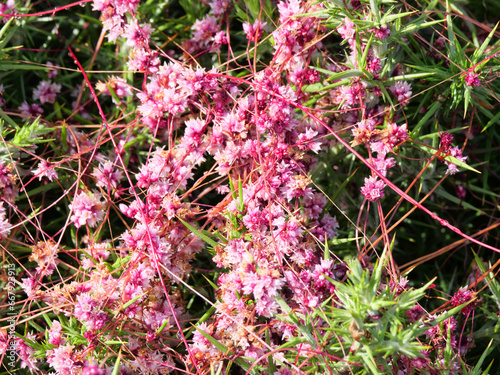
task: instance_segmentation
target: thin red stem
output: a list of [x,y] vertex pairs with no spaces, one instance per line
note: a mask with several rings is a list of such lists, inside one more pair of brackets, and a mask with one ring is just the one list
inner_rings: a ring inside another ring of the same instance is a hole
[[80,1],[62,6],[54,9],[52,10],[43,11],[35,13],[25,14],[0,14],[0,17],[14,18],[25,17],[33,17],[45,15],[50,14],[53,16],[55,13],[72,7],[86,3],[93,1],[91,0],[80,0]]

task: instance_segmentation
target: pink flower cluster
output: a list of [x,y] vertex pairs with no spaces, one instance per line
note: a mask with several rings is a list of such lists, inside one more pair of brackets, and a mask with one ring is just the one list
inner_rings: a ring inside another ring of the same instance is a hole
[[[463,156],[462,151],[458,146],[451,147],[453,140],[453,135],[447,132],[443,132],[441,135],[440,144],[440,151],[447,155],[451,156],[464,163],[468,157],[467,156]],[[452,175],[459,171],[457,165],[450,161],[444,159],[444,163],[448,166],[447,173]]]
[[42,105],[46,103],[54,104],[57,96],[61,89],[61,85],[56,83],[51,83],[51,81],[41,81],[33,92],[33,100],[39,100]]
[[13,203],[18,193],[18,189],[16,185],[17,177],[13,173],[13,164],[6,164],[2,161],[0,161],[0,197],[6,201]]
[[260,39],[264,31],[263,29],[267,24],[267,22],[261,22],[261,21],[257,19],[252,25],[248,22],[244,22],[243,25],[243,29],[245,33],[247,39],[251,42],[258,42]]
[[[14,9],[15,5],[15,0],[8,0],[4,3],[0,3],[0,14],[6,14],[13,13],[17,11],[18,10]],[[6,22],[7,18],[4,18],[4,22]]]
[[126,15],[135,11],[139,3],[139,0],[94,0],[92,6],[93,10],[100,11],[101,13],[101,20],[103,23],[103,27],[104,31],[109,31],[108,38],[111,41],[116,41],[116,39],[124,33],[127,22]]
[[0,202],[0,239],[5,239],[10,233],[12,226],[8,220],[7,215],[7,211],[5,207],[3,202]]
[[[447,344],[448,337],[450,341],[449,345],[453,348],[457,346],[458,341],[456,335],[457,327],[457,323],[454,317],[452,316],[440,324],[433,327],[426,331],[425,334],[431,341],[433,345],[437,348],[443,349]],[[434,316],[435,319],[438,316]]]
[[43,108],[39,105],[35,103],[31,104],[28,104],[25,100],[18,108],[18,109],[21,113],[22,117],[28,119],[34,119],[42,115],[43,113]]
[[467,86],[479,86],[481,85],[481,81],[479,78],[479,74],[473,73],[474,72],[470,72],[466,74],[464,80],[465,81]]
[[165,114],[177,116],[187,110],[190,98],[202,90],[211,91],[211,84],[204,79],[204,71],[200,70],[196,72],[184,67],[177,63],[171,63],[160,66],[157,73],[150,76],[149,81],[146,86],[146,90],[137,95],[141,102],[139,110],[143,117],[144,122],[153,129],[166,126],[165,120],[163,119]]
[[[185,302],[181,298],[177,286],[191,275],[193,258],[203,249],[203,241],[192,228],[203,225],[218,236],[212,236],[213,260],[219,269],[214,317],[198,326],[184,361],[208,368],[223,359],[220,352],[199,330],[230,347],[236,355],[256,359],[268,354],[267,344],[276,347],[285,339],[300,335],[297,325],[272,319],[278,314],[287,315],[278,302],[280,296],[299,317],[300,324],[307,324],[302,317],[321,306],[336,290],[330,279],[341,281],[348,270],[345,263],[324,259],[323,246],[336,236],[340,225],[327,209],[327,198],[313,186],[310,175],[316,165],[317,155],[333,143],[325,138],[327,132],[315,118],[306,118],[297,111],[309,97],[307,86],[321,82],[321,73],[309,65],[322,46],[316,36],[326,31],[320,19],[313,16],[324,9],[324,4],[295,0],[278,1],[279,26],[272,34],[274,54],[271,63],[247,78],[185,64],[166,55],[168,62],[162,62],[158,53],[150,49],[151,25],[139,23],[136,12],[138,0],[94,0],[93,9],[99,11],[110,42],[123,35],[130,50],[129,68],[144,72],[143,87],[136,90],[122,78],[114,77],[96,86],[100,92],[123,99],[137,93],[139,120],[156,139],[165,141],[162,147],[151,147],[143,164],[136,163],[145,154],[131,155],[132,178],[125,181],[120,156],[129,138],[117,136],[120,141],[114,155],[93,154],[94,169],[80,180],[89,186],[77,193],[69,206],[73,225],[96,228],[113,205],[112,197],[128,197],[116,205],[127,222],[127,231],[115,234],[117,241],[97,242],[87,231],[85,252],[79,258],[83,278],[52,288],[40,288],[40,275],[50,275],[56,268],[58,247],[49,241],[33,246],[30,260],[38,262],[37,272],[23,279],[23,290],[87,329],[78,347],[70,344],[68,329],[56,320],[49,331],[47,361],[57,374],[103,375],[112,372],[84,359],[83,354],[94,350],[99,335],[125,328],[133,332],[122,345],[130,361],[116,369],[121,373],[168,373],[176,364],[158,348],[166,346],[165,336],[183,328]],[[329,119],[332,128],[351,127],[354,146],[364,144],[372,172],[361,189],[364,198],[374,202],[384,197],[385,178],[397,162],[389,154],[409,139],[406,123],[400,124],[394,111],[380,104],[381,88],[356,75],[349,83],[339,84],[321,98],[327,107],[336,106],[345,110]],[[192,38],[182,44],[189,62],[193,53],[216,52],[229,39],[220,24],[231,4],[226,0],[213,0],[210,13],[192,25]],[[386,25],[360,32],[354,21],[346,17],[336,30],[352,49],[347,63],[327,68],[338,73],[354,66],[377,80],[384,63],[373,46],[367,53],[366,67],[357,67],[357,53],[369,47],[356,37],[366,32],[380,40],[390,37],[391,29]],[[86,134],[72,131],[67,140],[71,153],[85,156],[96,147]],[[4,200],[11,202],[16,195],[15,178],[4,164],[0,164],[0,187]],[[43,80],[33,95],[41,104],[52,103],[62,87]],[[445,329],[456,330],[456,322],[449,318],[443,325],[429,330],[426,334],[436,347],[444,348]],[[410,83],[398,81],[389,89],[401,105],[407,105],[413,92]],[[197,190],[205,184],[220,195],[212,208],[197,204]],[[260,42],[266,22],[242,23],[249,44]],[[42,159],[32,174],[52,180],[59,177],[53,165]],[[35,368],[34,353],[26,344],[19,349],[23,367]],[[0,202],[0,236],[6,237],[11,229],[5,206]],[[444,135],[442,151],[465,161],[459,149]],[[424,369],[428,361],[400,356],[399,364]],[[40,106],[23,103],[20,109],[27,117],[39,113]],[[408,320],[415,323],[424,313],[418,305],[407,313]],[[473,298],[462,289],[451,299],[454,305]],[[195,183],[193,177],[207,170],[198,167],[209,159],[215,166]],[[389,285],[397,296],[405,289],[407,279]],[[256,322],[269,328],[269,336],[256,329]],[[90,183],[101,189],[91,191]],[[450,174],[454,165],[447,162]],[[288,374],[282,368],[275,373]]]
[[379,180],[378,177],[370,177],[365,179],[365,185],[361,188],[361,192],[367,200],[371,201],[375,201],[381,199],[385,195],[383,190],[386,185],[383,181]]
[[58,174],[54,166],[51,166],[49,162],[43,159],[42,159],[38,165],[37,168],[32,171],[33,174],[41,181],[43,177],[45,177],[50,181],[52,182],[53,180],[58,178]]
[[393,95],[396,97],[400,104],[404,106],[408,104],[412,94],[411,87],[411,85],[407,82],[405,81],[401,82],[399,81],[389,88]]
[[108,189],[108,190],[117,189],[119,183],[123,177],[123,172],[119,169],[109,160],[104,160],[106,161],[100,163],[98,168],[97,166],[92,173],[96,180],[96,185],[100,187]]
[[[387,124],[385,128],[381,130],[375,128],[377,122],[373,119],[359,121],[356,126],[352,131],[354,136],[353,145],[363,144],[367,147],[369,147],[372,152],[377,153],[377,157],[370,160],[373,168],[385,177],[387,174],[387,170],[395,166],[395,159],[387,156],[387,154],[391,153],[397,145],[404,143],[408,138],[406,124],[399,126],[393,123]],[[384,196],[383,189],[385,185],[384,181],[379,180],[377,176],[373,176],[369,178],[365,178],[365,184],[361,191],[365,198],[372,201],[382,198]]]
[[70,219],[76,227],[80,227],[84,225],[87,225],[92,228],[96,226],[98,222],[102,221],[104,217],[106,206],[105,202],[101,201],[102,195],[96,191],[88,194],[82,191],[75,197],[69,207],[73,214]]
[[[110,89],[114,92],[119,99],[122,99],[128,96],[131,97],[133,95],[131,86],[127,83],[125,79],[116,76],[112,76],[105,81],[107,82],[101,82],[99,81],[96,85],[96,89],[101,92],[108,95],[112,95]],[[120,104],[113,95],[112,100],[114,104]]]
[[[461,305],[470,301],[474,299],[475,295],[473,291],[469,290],[466,288],[462,287],[454,294],[450,301],[453,307]],[[468,315],[479,305],[477,300],[470,303],[461,310],[464,315]]]
[[183,41],[182,47],[190,54],[193,55],[210,51],[213,52],[217,52],[220,46],[228,43],[227,35],[221,28],[219,21],[219,17],[223,14],[226,5],[213,3],[212,14],[207,15],[202,19],[196,20],[192,27],[193,34],[192,38]]
[[[22,339],[18,339],[16,342],[16,348],[18,356],[21,361],[21,366],[20,364],[21,369],[26,368],[31,371],[37,371],[38,367],[37,364],[39,361],[39,359],[35,358],[35,349],[30,346]],[[30,332],[24,337],[31,341],[36,341],[36,338],[34,334]]]
[[[462,151],[458,146],[456,146],[449,149],[449,154],[457,159],[462,162],[466,162],[464,161],[468,158],[467,156],[463,156]],[[448,166],[447,173],[452,175],[459,171],[457,165],[452,162],[446,161],[445,160],[445,164]]]

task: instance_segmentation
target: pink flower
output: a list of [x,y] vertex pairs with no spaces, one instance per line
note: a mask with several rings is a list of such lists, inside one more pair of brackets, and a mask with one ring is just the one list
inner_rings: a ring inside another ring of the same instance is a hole
[[184,136],[181,142],[186,150],[190,150],[193,146],[195,148],[201,146],[201,139],[206,125],[206,121],[202,119],[190,119],[185,122],[186,127],[184,131]]
[[11,8],[12,10],[15,6],[15,0],[7,0],[7,2],[5,3],[0,3],[0,14],[7,14],[11,13]]
[[126,40],[127,45],[134,48],[139,49],[147,48],[149,43],[149,36],[151,32],[151,27],[148,23],[142,27],[139,26],[138,22],[135,18],[132,22],[125,26],[124,35],[123,35]]
[[[457,323],[454,317],[452,316],[439,324],[427,330],[425,333],[426,336],[431,339],[433,344],[441,347],[447,344],[448,338],[449,336],[451,346],[455,347],[457,343],[457,340],[455,332],[457,328]],[[436,316],[431,316],[431,318],[436,318]]]
[[229,193],[231,191],[229,187],[227,185],[221,184],[222,185],[218,185],[216,188],[217,193],[222,195],[223,194]]
[[303,230],[297,221],[292,218],[288,221],[282,216],[272,221],[272,225],[277,228],[273,231],[273,235],[280,240],[285,244],[297,244],[301,235]]
[[411,87],[411,86],[407,81],[400,82],[399,81],[389,88],[393,95],[397,97],[398,101],[403,105],[407,105],[412,94]]
[[11,230],[12,225],[11,225],[6,217],[6,210],[3,202],[0,202],[0,239],[8,238],[7,237]]
[[385,186],[384,182],[378,179],[378,177],[370,177],[365,179],[365,185],[362,187],[361,192],[364,196],[364,197],[370,201],[374,201],[383,198],[384,194],[383,190]]
[[77,296],[77,302],[75,305],[74,314],[75,318],[85,323],[86,327],[92,330],[99,330],[103,328],[105,324],[109,319],[106,313],[99,308],[99,304],[95,299],[95,298],[88,293],[83,293]]
[[[378,153],[377,158],[379,159],[383,159],[387,153],[392,152],[394,148],[399,144],[405,142],[408,138],[407,124],[406,123],[398,127],[395,123],[387,124],[387,128],[384,130],[385,136],[381,139],[371,143],[370,146],[371,150]],[[389,168],[393,166],[392,164]],[[387,162],[390,163],[390,161]]]
[[224,132],[240,133],[242,137],[242,138],[246,138],[246,129],[245,125],[246,125],[244,121],[240,121],[238,117],[235,113],[231,112],[230,112],[222,119],[221,124],[222,127]]
[[37,289],[37,280],[34,276],[30,276],[30,277],[20,279],[22,280],[22,288],[25,293],[29,296],[31,295],[33,291]]
[[254,232],[259,232],[259,231],[264,223],[262,218],[261,215],[260,209],[253,204],[248,207],[247,212],[245,216],[243,216],[243,222],[246,228],[251,231]]
[[54,167],[51,167],[51,166],[49,162],[45,160],[41,160],[36,169],[35,169],[31,172],[41,181],[43,177],[46,177],[52,182],[54,178],[58,180],[58,174]]
[[448,132],[444,132],[440,134],[440,142],[439,146],[442,152],[448,152],[453,142],[454,137],[453,136],[453,135]]
[[127,63],[128,67],[133,71],[138,71],[145,72],[154,73],[158,72],[158,68],[161,62],[156,51],[147,51],[144,49],[133,49],[130,54],[129,59]]
[[336,96],[338,96],[339,102],[343,102],[342,108],[350,108],[354,106],[359,106],[361,100],[365,95],[365,90],[360,83],[355,83],[347,87],[346,85],[340,87],[336,90],[334,90]]
[[49,69],[47,76],[51,79],[55,78],[58,74],[58,71],[60,67],[58,64],[54,64],[50,61],[46,64]]
[[313,283],[315,288],[319,290],[322,289],[326,289],[330,294],[334,292],[335,286],[324,276],[327,276],[332,279],[336,278],[330,270],[334,260],[321,260],[321,264],[316,264],[314,270],[311,274],[311,280]]
[[387,170],[395,166],[396,162],[395,162],[394,158],[386,158],[380,155],[384,155],[379,153],[379,154],[376,159],[373,159],[373,163],[372,164],[376,169],[378,171],[385,177],[387,173]]
[[108,160],[103,163],[101,162],[98,168],[95,168],[92,174],[96,179],[96,185],[104,188],[111,189],[116,189],[120,181],[123,177],[123,172],[119,169],[115,168],[115,166],[112,162]]
[[103,31],[109,31],[107,35],[109,42],[115,42],[124,32],[124,26],[125,24],[122,17],[117,15],[107,17],[106,19],[103,20]]
[[119,204],[119,208],[122,213],[131,218],[135,218],[136,220],[140,220],[145,209],[145,204],[141,201],[134,200],[130,205],[131,206],[128,206],[122,203]]
[[214,16],[218,17],[225,13],[230,4],[230,0],[214,0],[209,3],[210,9],[211,7],[211,12]]
[[[34,372],[38,370],[38,368],[36,364],[39,360],[35,358],[35,351],[33,347],[28,346],[24,340],[18,339],[16,350],[17,348],[18,355],[21,360],[21,368],[27,368]],[[36,341],[35,335],[33,333],[29,333],[26,337],[27,339],[32,341]]]
[[3,356],[5,352],[6,353],[9,346],[9,334],[8,334],[6,329],[4,328],[0,328],[0,356]]
[[206,45],[213,40],[214,35],[219,31],[219,24],[217,18],[207,15],[201,20],[196,20],[194,24],[191,29],[193,30],[193,36],[192,40],[201,44],[202,45]]
[[[451,305],[455,307],[463,304],[468,302],[474,298],[475,296],[473,292],[462,286],[453,296],[450,301]],[[461,310],[464,315],[468,315],[472,310],[474,310],[477,305],[477,301],[473,301],[475,302],[470,303]]]
[[100,221],[104,218],[105,202],[100,201],[102,197],[100,193],[96,192],[88,194],[84,192],[80,192],[69,206],[73,213],[71,220],[77,228],[83,225],[88,225],[91,227],[95,227],[99,221]]
[[390,34],[391,30],[390,29],[386,24],[382,25],[378,28],[376,28],[372,29],[372,30],[377,38],[382,39],[383,39],[387,38]]
[[242,279],[243,288],[242,289],[243,293],[248,295],[252,294],[257,303],[256,308],[260,315],[271,317],[274,309],[278,306],[274,298],[285,282],[284,278],[278,278],[271,276],[271,272],[268,270],[262,269],[261,273],[251,272],[247,272]]
[[85,364],[83,368],[81,374],[82,375],[106,375],[108,372],[105,370],[100,368],[95,364]]
[[302,206],[306,215],[312,219],[318,219],[322,213],[327,201],[326,197],[320,193],[313,193],[305,196],[302,200]]
[[42,115],[43,114],[43,110],[39,105],[35,103],[30,105],[25,101],[17,108],[19,109],[23,118],[37,118],[37,117]]
[[[459,146],[455,146],[455,147],[449,149],[449,154],[457,159],[462,162],[466,162],[465,161],[468,157],[462,155],[462,150],[457,147]],[[444,160],[445,163],[448,167],[446,174],[447,173],[452,175],[459,171],[457,166],[451,162]]]
[[250,41],[257,42],[260,38],[263,32],[263,28],[268,24],[266,22],[262,22],[258,19],[257,18],[252,26],[249,22],[244,22],[243,25],[243,29],[246,35],[246,38]]
[[290,0],[286,1],[280,1],[277,6],[280,14],[280,20],[279,18],[280,23],[284,24],[288,21],[295,15],[300,14],[302,13],[301,2],[298,0]]
[[[332,217],[330,214],[326,213],[320,221],[321,226],[320,226],[324,231],[326,235],[330,238],[332,238],[336,237],[338,233],[337,230],[339,228],[339,224],[336,218],[337,217]],[[321,238],[322,242],[325,238]]]
[[49,340],[48,340],[50,344],[58,346],[63,342],[62,335],[62,329],[63,329],[59,321],[55,320],[53,321],[52,322],[52,326],[49,331]]
[[227,44],[228,42],[228,40],[225,32],[224,31],[220,31],[216,33],[214,37],[214,43],[217,45]]
[[73,346],[69,344],[47,351],[47,361],[57,372],[57,374],[64,375],[68,375],[72,374],[77,373],[77,369],[80,367],[77,363],[73,358]]
[[379,73],[382,67],[381,66],[381,62],[380,58],[376,57],[368,57],[367,60],[367,64],[366,68],[370,73],[375,74]]
[[77,319],[82,320],[87,320],[97,305],[97,303],[92,297],[89,293],[84,293],[77,296],[77,302],[75,305],[74,314]]
[[467,86],[480,86],[481,84],[481,80],[477,77],[479,77],[479,74],[476,74],[472,72],[470,72],[465,76],[464,81],[465,81]]
[[416,306],[406,311],[405,313],[410,321],[411,322],[415,322],[419,320],[425,313],[425,312],[421,306],[420,305],[416,305]]
[[244,255],[248,253],[250,249],[250,243],[246,242],[241,239],[237,239],[229,241],[227,246],[225,250],[226,250],[226,256],[223,262],[223,264],[219,263],[222,267],[227,267],[231,265],[240,265],[243,261]]
[[[119,99],[123,98],[127,96],[132,96],[133,94],[130,85],[126,81],[126,80],[120,77],[115,76],[111,76],[106,82],[99,81],[96,85],[96,89],[105,94],[111,95],[110,88],[111,88]],[[113,103],[118,104],[114,97],[112,97]]]
[[306,129],[305,133],[303,133],[299,134],[297,143],[298,147],[302,150],[311,150],[316,153],[320,152],[322,142],[318,140],[318,138],[317,137],[315,141],[315,137],[318,135],[318,131],[314,131],[310,128],[306,128]]
[[17,177],[12,173],[13,169],[13,165],[11,164],[6,165],[4,162],[0,161],[0,197],[8,201],[9,202],[13,203],[17,195],[17,189],[16,184]]
[[41,81],[33,92],[33,100],[39,100],[41,104],[49,103],[54,104],[57,94],[61,91],[61,84],[52,83],[49,81]]
[[348,40],[354,38],[355,32],[355,24],[350,19],[346,17],[344,25],[341,26],[337,28],[337,30],[342,37],[346,40]]

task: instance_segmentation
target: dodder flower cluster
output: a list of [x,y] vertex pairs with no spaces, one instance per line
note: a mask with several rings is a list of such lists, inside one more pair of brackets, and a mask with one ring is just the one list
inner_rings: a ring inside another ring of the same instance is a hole
[[[57,272],[63,248],[49,239],[31,246],[31,260],[39,266],[23,280],[24,293],[48,305],[61,318],[52,320],[44,359],[57,374],[116,374],[101,352],[103,340],[117,344],[112,335],[118,334],[126,360],[119,364],[119,373],[170,373],[179,363],[206,369],[226,358],[206,335],[210,336],[238,355],[268,364],[267,353],[300,334],[299,326],[307,323],[303,318],[293,324],[276,316],[288,314],[278,302],[281,298],[301,318],[321,307],[337,290],[331,280],[342,281],[348,271],[345,264],[325,257],[323,245],[335,237],[340,224],[326,209],[327,197],[314,187],[309,176],[317,162],[317,155],[332,146],[325,123],[335,130],[346,127],[352,130],[351,146],[365,145],[373,172],[360,191],[369,202],[383,199],[385,183],[381,180],[397,163],[391,152],[408,140],[407,123],[398,124],[396,111],[383,103],[381,89],[356,73],[348,83],[338,78],[314,108],[320,112],[332,105],[344,110],[330,117],[305,117],[297,111],[312,97],[309,89],[325,78],[310,62],[325,51],[317,36],[327,31],[317,15],[326,10],[322,4],[296,0],[278,1],[278,24],[273,33],[272,58],[269,64],[240,79],[226,73],[220,68],[207,69],[194,65],[189,55],[218,52],[229,39],[221,26],[233,3],[219,0],[210,3],[211,13],[193,23],[192,37],[182,43],[185,61],[163,57],[151,47],[152,26],[139,23],[138,1],[94,0],[93,9],[101,12],[101,20],[110,42],[123,36],[130,50],[129,68],[144,74],[142,89],[134,89],[124,78],[114,76],[96,85],[97,90],[113,97],[113,104],[120,106],[130,97],[136,102],[139,119],[152,137],[166,141],[161,147],[152,148],[143,164],[131,155],[129,169],[122,160],[129,139],[118,134],[112,152],[92,154],[92,168],[70,196],[69,221],[87,247],[76,256],[82,268],[64,284],[42,283]],[[213,249],[213,260],[219,270],[213,317],[197,326],[185,356],[174,352],[187,316],[179,290],[192,271],[192,262],[209,236],[196,229],[198,221],[214,235],[207,241]],[[377,81],[384,63],[378,49],[366,43],[368,34],[381,41],[391,36],[390,24],[359,32],[354,21],[346,17],[335,30],[350,48],[346,62],[320,66],[330,74],[359,70],[359,52],[368,56],[363,69]],[[86,158],[97,144],[84,133],[73,131],[65,140],[70,154]],[[249,47],[258,45],[269,26],[268,22],[258,19],[241,25]],[[11,169],[2,163],[0,167],[0,185],[3,201],[13,203],[17,191]],[[43,80],[32,94],[42,105],[54,103],[62,86]],[[129,218],[128,229],[102,241],[100,236],[110,215],[116,214]],[[218,194],[217,204],[204,210],[192,193],[208,180]],[[413,87],[405,80],[386,86],[400,108],[410,103]],[[22,366],[36,371],[40,360],[24,341],[18,341],[18,353]],[[59,178],[54,166],[42,158],[32,173],[51,182]],[[411,363],[420,368],[428,368],[429,357],[413,360],[401,354],[393,361],[403,367]],[[465,162],[460,150],[450,145],[452,140],[445,132],[441,151]],[[5,203],[0,202],[0,237],[6,237],[10,230]],[[443,347],[445,326],[426,332],[435,347]],[[23,103],[19,109],[26,118],[42,114],[40,105]],[[424,315],[419,305],[407,311],[408,322],[414,323]],[[473,297],[461,289],[452,300],[454,306]],[[289,373],[284,355],[278,374]],[[449,174],[457,172],[456,166],[447,160]],[[78,325],[82,332],[76,335],[68,325]],[[319,328],[327,323],[320,317],[314,321]],[[406,289],[406,281],[399,282],[400,294]],[[41,336],[28,335],[29,340],[40,341]],[[311,350],[310,344],[300,345],[301,350]],[[66,254],[75,258],[74,252],[63,249]],[[378,319],[376,312],[369,319]]]

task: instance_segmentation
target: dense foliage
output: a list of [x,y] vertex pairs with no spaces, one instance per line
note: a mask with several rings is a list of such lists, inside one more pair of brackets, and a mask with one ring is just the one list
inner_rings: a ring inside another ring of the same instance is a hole
[[1,5],[0,52],[0,244],[2,251],[0,281],[0,372],[98,375],[175,373],[182,374],[486,374],[498,367],[500,315],[499,252],[499,118],[499,32],[496,25],[500,5],[493,1],[287,0],[169,0],[85,0],[70,4],[8,0]]

